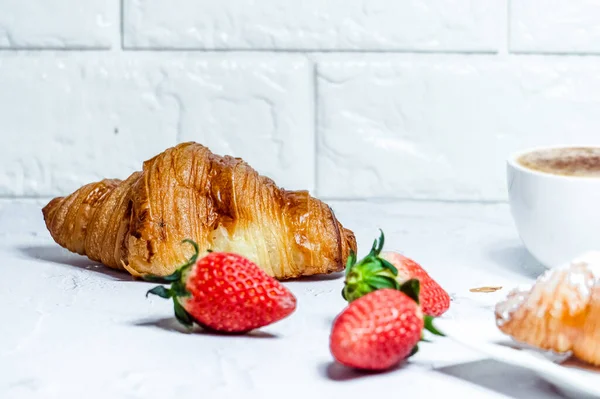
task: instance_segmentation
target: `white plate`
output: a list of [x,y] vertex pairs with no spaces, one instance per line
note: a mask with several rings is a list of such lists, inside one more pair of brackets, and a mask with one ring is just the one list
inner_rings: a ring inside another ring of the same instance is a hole
[[554,385],[566,395],[573,398],[600,398],[600,368],[595,368],[576,361],[569,360],[568,356],[545,353],[518,345],[508,337],[500,332],[493,323],[473,323],[453,320],[437,319],[433,324],[449,338],[467,347],[484,354],[495,360],[529,369],[535,372],[542,378]]

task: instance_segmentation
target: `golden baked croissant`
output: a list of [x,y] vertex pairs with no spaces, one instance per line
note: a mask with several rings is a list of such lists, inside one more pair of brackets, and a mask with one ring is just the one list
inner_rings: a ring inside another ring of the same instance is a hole
[[583,257],[565,266],[550,270],[540,276],[532,287],[516,289],[510,292],[506,299],[496,305],[496,319],[499,329],[516,340],[544,350],[550,350],[558,353],[571,352],[579,359],[595,365],[600,365],[600,285],[589,262],[590,258]]
[[340,224],[330,207],[309,195],[308,191],[289,191],[278,188],[271,179],[260,175],[241,159],[213,154],[208,148],[196,143],[181,143],[144,162],[142,172],[135,172],[125,180],[108,179],[86,185],[66,197],[53,198],[43,209],[43,215],[50,234],[59,245],[116,269],[125,269],[135,276],[151,275],[163,276],[171,274],[193,254],[193,246],[181,244],[183,239],[195,240],[203,252],[208,250],[234,252],[244,256],[255,262],[271,276],[280,279],[341,271],[350,252],[356,252],[356,241],[353,233]]

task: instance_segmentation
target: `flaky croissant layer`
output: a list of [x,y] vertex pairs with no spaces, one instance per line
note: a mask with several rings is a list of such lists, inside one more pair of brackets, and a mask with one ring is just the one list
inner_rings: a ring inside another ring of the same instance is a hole
[[544,350],[549,350],[559,353],[573,352],[574,357],[600,367],[600,282],[596,270],[600,260],[600,253],[587,253],[570,263],[547,271],[539,277],[532,286],[513,289],[505,300],[498,303],[495,309],[496,321],[500,330],[516,340]]
[[125,180],[107,179],[86,185],[69,195],[51,200],[43,209],[43,215],[50,234],[59,245],[113,268],[126,270],[134,276],[150,274],[161,276],[169,275],[193,253],[193,247],[181,243],[185,239],[192,239],[198,243],[202,251],[212,250],[238,253],[255,262],[270,275],[280,279],[341,271],[351,250],[356,252],[356,241],[353,233],[340,224],[330,207],[321,201],[310,196],[307,191],[288,191],[277,187],[271,179],[260,175],[241,159],[213,154],[209,149],[199,144],[190,142],[177,145],[144,162],[142,171],[134,173]]

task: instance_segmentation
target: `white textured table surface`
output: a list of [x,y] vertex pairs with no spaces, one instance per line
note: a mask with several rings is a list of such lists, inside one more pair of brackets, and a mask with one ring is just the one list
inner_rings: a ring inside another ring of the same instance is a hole
[[[328,350],[328,337],[332,321],[345,305],[340,295],[342,280],[339,276],[285,283],[298,298],[298,308],[292,316],[249,337],[227,337],[198,333],[182,333],[173,318],[171,302],[157,298],[146,298],[145,293],[153,284],[137,281],[62,249],[52,241],[43,224],[39,201],[0,202],[0,316],[0,398],[180,398],[363,397],[392,392],[398,397],[518,398],[560,398],[551,386],[531,373],[488,360],[445,339],[420,344],[420,352],[402,367],[386,373],[366,375],[347,370],[335,364]],[[385,203],[331,202],[338,218],[357,235],[360,255],[364,255],[381,227],[386,234],[386,249],[398,250],[420,262],[454,297],[451,309],[444,317],[493,323],[492,306],[512,285],[534,278],[541,270],[520,245],[506,205],[435,203]],[[468,289],[486,285],[502,285],[504,290],[491,294],[472,294]]]

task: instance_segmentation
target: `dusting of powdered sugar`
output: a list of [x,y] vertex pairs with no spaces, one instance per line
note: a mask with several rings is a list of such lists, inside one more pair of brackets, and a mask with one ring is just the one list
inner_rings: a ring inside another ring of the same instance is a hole
[[535,281],[534,286],[538,287],[539,285],[544,287],[546,291],[550,291],[554,292],[556,289],[558,284],[561,280],[558,278],[556,278],[559,273],[561,274],[569,271],[571,264],[565,264],[547,271],[537,278],[536,283]]
[[521,307],[527,298],[531,290],[531,285],[522,285],[515,288],[508,293],[506,300],[498,303],[496,307],[496,322],[499,327],[506,323],[510,321],[514,312]]
[[586,264],[575,264],[578,268],[568,273],[568,282],[570,286],[575,288],[583,298],[589,298],[591,295],[591,291],[595,281],[593,274],[590,278],[590,271]]
[[592,273],[596,282],[600,281],[600,251],[590,251],[585,253],[574,259],[572,263],[576,263],[579,264],[584,263],[587,267]]
[[[594,284],[600,284],[600,251],[586,253],[570,262],[549,270],[537,278],[533,285],[522,285],[511,290],[504,301],[500,302],[496,305],[496,325],[501,326],[511,320],[513,314],[523,305],[528,303],[537,305],[536,313],[540,318],[553,307],[562,308],[562,303],[558,301],[552,304],[541,305],[538,296],[543,295],[554,295],[559,291],[569,296],[566,303],[572,315],[580,311],[587,305],[591,297]],[[568,289],[562,290],[559,284],[568,284]],[[529,301],[531,295],[536,297]]]
[[[544,286],[546,292],[555,292],[557,288],[558,284],[567,283],[571,289],[583,299],[589,298],[591,294],[591,289],[594,282],[594,276],[589,268],[587,263],[574,261],[569,264],[549,271],[540,281]],[[559,278],[562,276],[557,276],[559,273],[564,275],[565,279]]]

